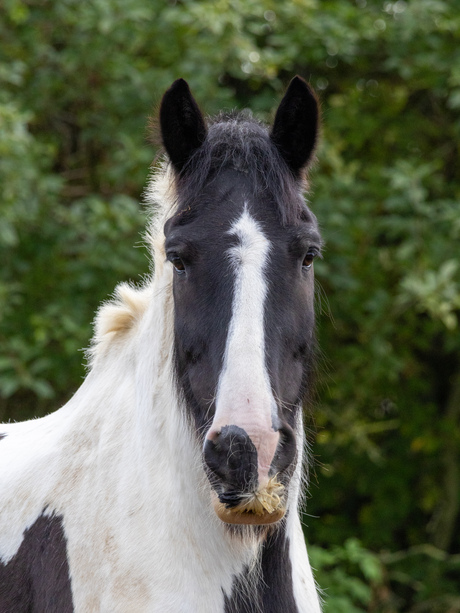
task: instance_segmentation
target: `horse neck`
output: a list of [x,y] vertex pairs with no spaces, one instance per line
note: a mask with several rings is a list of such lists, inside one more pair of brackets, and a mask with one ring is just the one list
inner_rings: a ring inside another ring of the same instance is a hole
[[[122,296],[121,302],[115,305],[120,313],[102,308],[96,321],[96,347],[93,351],[94,356],[92,369],[87,381],[88,392],[105,405],[105,409],[91,412],[101,414],[101,425],[107,438],[116,440],[121,447],[130,447],[130,462],[137,464],[141,474],[148,473],[153,465],[167,455],[173,461],[172,451],[188,439],[173,374],[173,306],[171,284],[168,272],[159,260],[153,281],[142,290],[131,290],[131,296]],[[139,313],[123,326],[114,322],[123,309],[134,311],[136,302],[145,301],[145,308],[139,308]],[[192,452],[193,447],[186,445],[188,454]],[[120,438],[120,426],[124,435]],[[157,478],[157,470],[153,476]]]

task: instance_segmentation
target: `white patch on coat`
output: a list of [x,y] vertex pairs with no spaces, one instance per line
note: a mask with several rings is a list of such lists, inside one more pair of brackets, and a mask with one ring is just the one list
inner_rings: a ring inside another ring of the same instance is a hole
[[216,410],[209,437],[226,425],[235,425],[245,430],[256,447],[258,454],[259,482],[263,484],[268,481],[268,472],[279,441],[279,435],[272,426],[277,420],[276,404],[271,388],[265,361],[265,346],[264,313],[267,284],[264,273],[267,264],[270,245],[259,224],[250,214],[246,206],[243,213],[228,233],[237,237],[239,243],[231,248],[228,253],[235,275],[232,315],[229,327],[224,357],[222,372],[219,379],[216,398]]

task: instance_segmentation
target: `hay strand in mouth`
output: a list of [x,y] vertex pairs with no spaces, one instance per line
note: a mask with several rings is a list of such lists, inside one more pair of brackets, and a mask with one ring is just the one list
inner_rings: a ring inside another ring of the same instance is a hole
[[230,524],[244,524],[261,525],[275,523],[284,517],[286,511],[284,497],[285,488],[281,483],[277,481],[277,474],[269,480],[265,487],[261,488],[255,492],[250,492],[241,494],[241,501],[235,506],[229,507],[220,501],[216,493],[213,493],[213,507],[218,517],[223,521]]
[[242,501],[230,510],[235,513],[251,513],[261,516],[267,514],[271,514],[283,507],[282,497],[284,492],[284,487],[281,483],[277,481],[277,474],[270,479],[265,487],[261,488],[255,492],[250,492],[242,494]]

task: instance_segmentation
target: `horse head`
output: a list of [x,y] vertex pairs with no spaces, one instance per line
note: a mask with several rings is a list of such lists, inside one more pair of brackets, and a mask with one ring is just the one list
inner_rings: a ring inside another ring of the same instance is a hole
[[302,434],[301,406],[310,388],[314,357],[314,285],[313,260],[320,254],[321,240],[316,220],[303,199],[305,172],[313,156],[318,130],[318,103],[307,82],[296,76],[291,83],[278,108],[271,130],[245,113],[222,114],[206,122],[185,81],[176,80],[163,97],[160,110],[161,137],[174,175],[176,199],[172,213],[164,227],[166,260],[173,270],[175,378],[187,412],[202,449],[203,465],[211,485],[213,507],[220,519],[229,524],[269,524],[281,520],[290,505],[290,485],[300,473]]

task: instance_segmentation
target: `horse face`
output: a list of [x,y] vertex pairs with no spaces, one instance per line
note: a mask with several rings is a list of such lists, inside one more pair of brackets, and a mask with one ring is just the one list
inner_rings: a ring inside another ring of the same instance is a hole
[[[177,173],[178,207],[165,226],[165,254],[174,270],[175,340],[176,374],[203,448],[204,466],[212,486],[214,507],[219,517],[227,523],[267,524],[279,520],[286,511],[288,487],[298,460],[296,429],[300,428],[299,410],[309,383],[313,348],[314,310],[313,259],[319,254],[321,242],[315,219],[302,200],[296,175],[310,157],[314,142],[305,147],[302,160],[296,153],[288,153],[285,147],[296,139],[286,137],[285,114],[293,127],[293,111],[302,110],[302,124],[306,106],[313,104],[311,91],[303,82],[292,84],[279,108],[271,136],[257,123],[243,118],[216,122],[207,130],[185,82],[178,82],[165,95],[160,116],[164,142]],[[170,132],[178,126],[178,117],[185,117],[187,125],[173,138]],[[169,115],[174,105],[178,108],[173,121]],[[195,113],[195,131],[190,127]],[[184,133],[188,141],[184,150]]]

